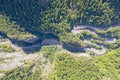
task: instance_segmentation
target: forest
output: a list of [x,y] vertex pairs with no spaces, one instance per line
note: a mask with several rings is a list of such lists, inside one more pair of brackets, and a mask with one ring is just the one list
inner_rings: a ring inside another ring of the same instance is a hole
[[4,15],[9,16],[10,20],[10,22],[14,22],[21,27],[25,29],[25,30],[33,33],[42,32],[42,33],[47,32],[57,34],[65,32],[69,32],[72,27],[73,29],[73,25],[80,24],[85,25],[89,25],[99,27],[106,27],[114,24],[118,24],[120,20],[119,21],[120,15],[120,7],[119,0],[114,1],[114,0],[75,0],[44,0],[46,1],[40,0],[25,0],[27,1],[21,0],[12,0],[14,1],[8,0],[0,0],[0,9],[1,15]]
[[119,65],[120,57],[120,0],[0,0],[0,80],[120,80],[120,63]]

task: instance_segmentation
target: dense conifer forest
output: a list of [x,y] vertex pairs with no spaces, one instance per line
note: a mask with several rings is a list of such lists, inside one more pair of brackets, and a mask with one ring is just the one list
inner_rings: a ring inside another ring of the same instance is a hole
[[115,24],[119,23],[120,11],[120,7],[119,0],[114,1],[114,0],[75,0],[44,0],[46,1],[40,0],[25,0],[27,1],[21,0],[12,0],[14,1],[8,0],[0,0],[0,9],[1,15],[5,15],[9,17],[10,21],[10,22],[14,22],[19,25],[19,26],[24,28],[29,31],[34,32],[34,31],[41,32],[51,32],[57,34],[61,33],[62,32],[66,32],[70,30],[73,26],[73,25],[80,24],[89,25],[99,27],[109,26]]

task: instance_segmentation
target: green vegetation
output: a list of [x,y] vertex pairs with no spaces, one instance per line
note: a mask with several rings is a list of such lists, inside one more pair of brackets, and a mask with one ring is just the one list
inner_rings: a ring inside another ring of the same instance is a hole
[[95,43],[99,45],[102,45],[108,48],[109,49],[115,49],[119,48],[120,45],[120,41],[118,40],[114,43],[110,43],[97,40],[95,40],[91,39],[90,42]]
[[120,63],[119,65],[120,57],[120,48],[112,51],[111,51],[100,57],[101,56],[95,56],[94,58],[98,66],[100,66],[100,69],[99,69],[101,72],[103,76],[104,74],[104,79],[106,79],[119,80],[120,78],[120,67],[119,69]]
[[[4,32],[6,35],[6,36],[20,40],[23,40],[29,37],[34,35],[39,37],[42,40],[48,37],[46,34],[46,33],[50,33],[55,35],[58,36],[58,37],[63,44],[63,46],[65,45],[69,46],[73,45],[77,43],[77,46],[85,46],[76,36],[75,38],[70,32],[74,25],[78,24],[82,25],[82,24],[94,26],[98,27],[107,26],[114,24],[116,20],[119,21],[119,10],[116,11],[116,7],[120,5],[115,6],[117,2],[113,3],[113,1],[91,0],[69,0],[71,1],[65,0],[64,1],[58,0],[47,0],[49,1],[37,0],[28,1],[20,0],[13,0],[12,2],[9,0],[1,0],[0,3],[0,32]],[[98,36],[95,36],[87,32],[83,32],[83,34],[81,34],[78,36],[82,39],[87,37],[91,37],[95,38]],[[70,33],[71,34],[66,34],[66,33]],[[66,37],[68,36],[69,36],[68,38]],[[70,43],[70,45],[67,44]],[[113,35],[116,36],[118,35]]]
[[7,44],[5,45],[1,44],[3,45],[0,44],[0,49],[4,52],[10,52],[11,53],[15,51],[11,46],[12,45]]
[[[39,58],[34,59],[30,61],[25,61],[25,64],[10,71],[6,72],[5,71],[5,76],[0,80],[119,80],[120,78],[120,63],[119,65],[120,59],[120,26],[106,30],[96,30],[94,31],[96,34],[90,32],[86,30],[82,31],[79,35],[74,35],[71,31],[75,25],[89,25],[91,26],[104,28],[114,24],[120,24],[120,7],[119,0],[0,0],[0,42],[5,42],[4,38],[5,39],[9,39],[13,43],[19,46],[23,46],[24,48],[23,49],[29,50],[29,46],[32,46],[33,50],[35,45],[35,47],[40,52],[35,51],[39,54],[33,54],[35,55],[39,55]],[[90,55],[90,57],[82,55],[76,57],[76,54],[72,53],[73,52],[79,52],[78,56],[82,51],[83,53],[86,48],[93,48],[101,50],[103,45],[103,47],[105,47],[108,52],[104,55],[99,56],[95,55]],[[57,39],[61,44],[62,48],[55,46],[43,46],[39,49],[37,45],[43,40],[47,38],[53,39]],[[7,53],[7,52],[11,53],[15,51],[9,44],[0,44],[0,50]],[[39,38],[36,42],[32,44],[30,43],[25,42],[24,40],[30,37],[35,36]],[[115,38],[116,42],[114,43],[104,42],[108,38]],[[91,43],[84,42],[84,40],[87,40],[91,42]],[[2,60],[4,59],[0,58],[0,62],[4,61]],[[66,49],[70,51],[63,50]],[[32,51],[31,47],[30,48]]]
[[[42,58],[38,58],[34,60],[31,62],[26,62],[24,66],[23,67],[19,67],[15,69],[11,70],[13,71],[6,72],[6,76],[5,76],[0,80],[7,80],[5,79],[14,80],[40,80],[38,79],[43,80],[78,80],[97,80],[95,79],[102,80],[109,80],[107,79],[114,80],[119,80],[120,78],[120,70],[119,66],[120,58],[120,49],[118,49],[111,51],[106,54],[102,56],[84,57],[76,57],[70,54],[66,51],[61,49],[54,46],[43,46],[41,50],[40,55],[43,54],[43,56]],[[44,73],[45,65],[49,66],[48,65],[49,61],[54,66],[51,70],[49,74]],[[44,74],[48,76],[46,78],[44,75]]]
[[95,32],[103,37],[111,37],[115,38],[120,39],[120,27],[119,29],[120,26],[119,26],[115,28],[113,28],[105,31],[99,30],[98,30]]
[[[117,20],[119,20],[119,9],[116,8],[118,7],[117,2],[113,3],[112,1],[92,0],[69,0],[71,1],[65,0],[64,1],[58,0],[50,0],[49,2],[40,0],[36,0],[28,1],[21,0],[15,1],[17,0],[12,1],[12,2],[8,0],[1,0],[0,3],[0,13],[2,14],[1,17],[4,17],[5,17],[5,15],[9,17],[9,22],[6,24],[12,24],[11,26],[15,28],[18,26],[24,29],[20,29],[23,30],[36,34],[40,32],[50,32],[56,34],[67,32],[69,32],[73,25],[78,24],[83,24],[95,26],[107,26],[112,24],[117,22],[113,22]],[[3,18],[3,19],[1,18],[2,20],[1,22],[6,20]],[[14,32],[14,30],[10,33]],[[117,9],[117,11],[115,10]],[[8,27],[10,27],[9,25]],[[2,27],[1,29],[3,29]]]
[[56,60],[55,58],[54,63],[55,65],[54,70],[52,74],[51,76],[50,74],[50,79],[48,80],[74,80],[72,79],[76,80],[80,80],[78,79],[85,80],[83,79],[88,80],[92,80],[90,79],[94,80],[99,79],[101,78],[100,74],[101,75],[99,71],[99,68],[94,64],[92,59],[88,59],[88,58],[86,59],[82,58],[76,59],[75,57],[71,56],[70,55],[65,53],[60,53],[62,54],[56,54]]
[[4,59],[2,58],[0,58],[0,63],[4,61]]
[[118,19],[113,22],[119,22],[120,20],[120,4],[118,4],[119,2],[119,0],[114,0],[116,1],[112,0],[107,0],[110,4],[111,8],[114,8],[114,11],[118,17]]
[[[58,33],[62,31],[60,30],[65,30],[61,32],[65,32],[69,30],[69,25],[70,23],[71,27],[76,24],[85,24],[95,26],[106,26],[114,23],[113,21],[118,18],[117,14],[115,14],[114,9],[115,8],[111,8],[111,7],[107,1],[105,2],[103,2],[98,0],[94,1],[96,0],[83,0],[85,1],[79,0],[73,0],[69,1],[65,0],[64,1],[56,0],[51,0],[50,4],[49,2],[47,8],[49,10],[45,10],[44,14],[42,15],[44,15],[41,20],[43,24],[41,26],[42,28],[46,28],[44,29],[48,31],[55,33],[54,32]],[[61,26],[58,26],[59,25]],[[60,28],[57,28],[58,27]],[[59,32],[56,32],[57,31]]]
[[41,51],[41,52],[45,58],[46,58],[51,62],[53,62],[55,53],[58,52],[60,52],[62,49],[55,46],[43,46],[40,51]]
[[[13,21],[14,22],[10,22],[9,17],[6,16],[2,14],[0,14],[0,30],[1,34],[0,35],[6,38],[7,38],[7,36],[11,38],[16,38],[20,40],[23,40],[27,38],[28,37],[32,36],[33,35],[27,32],[25,32],[24,28],[22,28],[18,25],[17,24],[17,23]],[[3,34],[4,33],[6,34]]]
[[85,30],[83,31],[77,35],[81,40],[83,40],[89,38],[98,38],[98,36],[92,33],[87,31],[88,30]]
[[14,22],[13,21],[17,23],[17,25],[24,29],[28,31],[28,29],[31,30],[39,29],[36,27],[34,26],[39,26],[40,22],[40,16],[39,18],[40,14],[39,16],[40,12],[40,11],[39,7],[40,8],[37,1],[33,0],[26,0],[28,1],[20,0],[13,0],[12,2],[9,0],[1,0],[0,3],[0,13],[2,13],[4,15],[8,16],[10,20],[10,22]]
[[66,33],[62,35],[65,35],[60,37],[62,44],[63,42],[63,46],[66,45],[64,46],[69,46],[74,47],[72,46],[79,47],[84,47],[85,45],[86,44],[82,43],[82,40],[78,39],[80,38],[76,36],[72,33]]
[[[6,71],[6,76],[1,79],[3,80],[41,80],[42,78],[41,73],[41,69],[38,65],[37,67],[38,64],[41,65],[41,62],[40,61],[36,61],[36,63],[30,63],[27,65],[23,67],[17,68],[11,71],[7,72]],[[35,68],[37,69],[34,69]]]
[[[54,65],[54,69],[52,73],[49,77],[49,80],[67,80],[65,79],[71,80],[73,79],[78,80],[78,79],[82,80],[86,79],[87,80],[97,80],[95,79],[104,80],[108,79],[113,80],[119,80],[120,76],[118,75],[120,75],[119,62],[120,58],[119,53],[120,55],[120,49],[116,49],[116,50],[111,51],[106,54],[102,56],[95,56],[92,58],[86,58],[82,57],[76,58],[73,56],[64,51],[63,51],[59,53],[57,53],[51,56],[53,57],[52,62]],[[90,75],[92,76],[89,76]]]

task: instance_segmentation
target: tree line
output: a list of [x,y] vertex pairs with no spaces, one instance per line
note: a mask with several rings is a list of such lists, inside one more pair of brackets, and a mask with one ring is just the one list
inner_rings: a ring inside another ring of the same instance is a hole
[[25,0],[27,1],[21,0],[0,0],[0,13],[5,14],[3,15],[9,16],[10,20],[10,21],[14,21],[19,25],[29,31],[34,33],[37,32],[48,32],[56,34],[59,34],[65,32],[70,32],[70,29],[75,25],[82,25],[82,24],[86,25],[97,26],[97,27],[108,26],[114,24],[119,23],[120,19],[120,7],[119,0],[113,1],[115,0],[44,0],[46,1],[40,0]]

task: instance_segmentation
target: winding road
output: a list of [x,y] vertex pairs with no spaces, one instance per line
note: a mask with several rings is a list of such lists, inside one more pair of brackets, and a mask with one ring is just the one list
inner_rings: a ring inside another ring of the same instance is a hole
[[[96,30],[108,30],[108,29],[120,27],[120,25],[113,26],[105,27],[95,27],[84,25],[76,25],[76,27],[75,25],[71,31],[72,33],[76,35],[80,33],[85,30],[95,35],[99,35],[96,33]],[[82,41],[88,44],[91,44],[97,46],[101,46],[102,48],[102,50],[98,50],[94,48],[90,47],[92,48],[85,48],[86,51],[89,51],[97,54],[98,55],[102,55],[106,53],[106,48],[104,46],[98,45],[94,43],[91,43],[91,42],[87,40],[84,40]],[[105,42],[111,43],[111,44],[116,42],[118,40],[115,38],[107,38],[106,36],[106,40],[102,41]],[[103,36],[102,38],[104,38]]]
[[[23,54],[20,52],[19,52],[20,50],[27,51],[31,52],[34,51],[40,50],[41,46],[48,45],[55,45],[62,48],[62,46],[59,41],[53,38],[51,39],[46,39],[41,42],[39,42],[30,46],[22,46],[20,47],[12,43],[11,40],[8,39],[8,40],[4,42],[0,42],[1,46],[3,44],[7,44],[11,45],[11,47],[17,52],[11,53],[0,53],[0,58],[1,58],[5,59],[2,61],[5,63],[1,63],[0,66],[0,71],[4,71],[2,72],[0,72],[0,79],[4,76],[6,75],[3,72],[14,69],[14,68],[19,67],[23,65],[24,65],[24,61],[26,60],[30,61],[28,60],[33,60],[38,57],[40,56],[36,54]],[[70,31],[72,32],[76,35],[80,33],[84,30],[85,30],[95,35],[99,35],[94,31],[99,30],[106,30],[114,27],[118,27],[119,26],[115,26],[106,28],[99,28],[99,27],[97,28],[89,26],[81,25],[83,26],[76,25],[78,26],[74,26],[74,28]],[[106,49],[104,46],[96,44],[97,43],[93,43],[88,40],[85,40],[84,38],[83,42],[89,44],[91,44],[97,46],[101,46],[102,48],[101,50],[97,50],[97,49],[90,47],[92,48],[85,48],[83,49],[87,52],[92,52],[98,55],[102,55],[106,53],[107,50]],[[70,55],[72,55],[76,57],[90,57],[90,55],[86,53],[81,53],[80,51],[80,54],[74,54],[68,51]],[[107,39],[102,42],[106,42],[111,43],[111,44],[116,42],[118,40],[115,38],[105,38]],[[50,67],[47,64],[45,68],[46,68],[46,69]],[[63,53],[65,53],[65,51],[63,48]],[[40,58],[43,60],[43,57]],[[30,42],[30,39],[29,40]]]
[[74,27],[73,25],[73,30],[76,30],[87,29],[95,31],[98,30],[107,30],[113,28],[120,27],[120,25],[116,25],[105,27],[96,27],[85,25],[75,25]]
[[[29,52],[39,50],[41,46],[48,45],[55,45],[59,47],[62,47],[59,42],[58,40],[51,38],[53,39],[46,39],[42,41],[42,43],[39,42],[30,46],[20,46],[20,47],[14,44],[9,40],[5,42],[0,42],[0,44],[10,44],[12,48],[16,51],[22,50],[25,51],[31,51]],[[101,27],[95,27],[83,25],[76,25],[76,27],[75,25],[71,31],[72,32],[76,35],[80,33],[84,30],[85,30],[92,33],[92,34],[97,35],[99,35],[94,31],[99,30],[104,30],[109,29],[114,27],[114,28],[119,26],[112,26],[103,28]],[[99,52],[98,50],[91,48],[87,49],[89,48],[86,49],[85,47],[85,50],[92,51],[96,53],[96,54],[100,54],[101,52],[102,51]],[[115,43],[116,42],[116,38],[113,39],[112,37],[110,40],[108,39],[103,42],[106,42],[111,43]],[[94,43],[90,43],[90,42],[86,40],[82,41],[89,44],[97,45],[95,46],[99,46],[101,45],[98,45]],[[106,51],[104,46],[101,46],[103,49],[102,52],[102,54],[106,52],[104,51]]]

